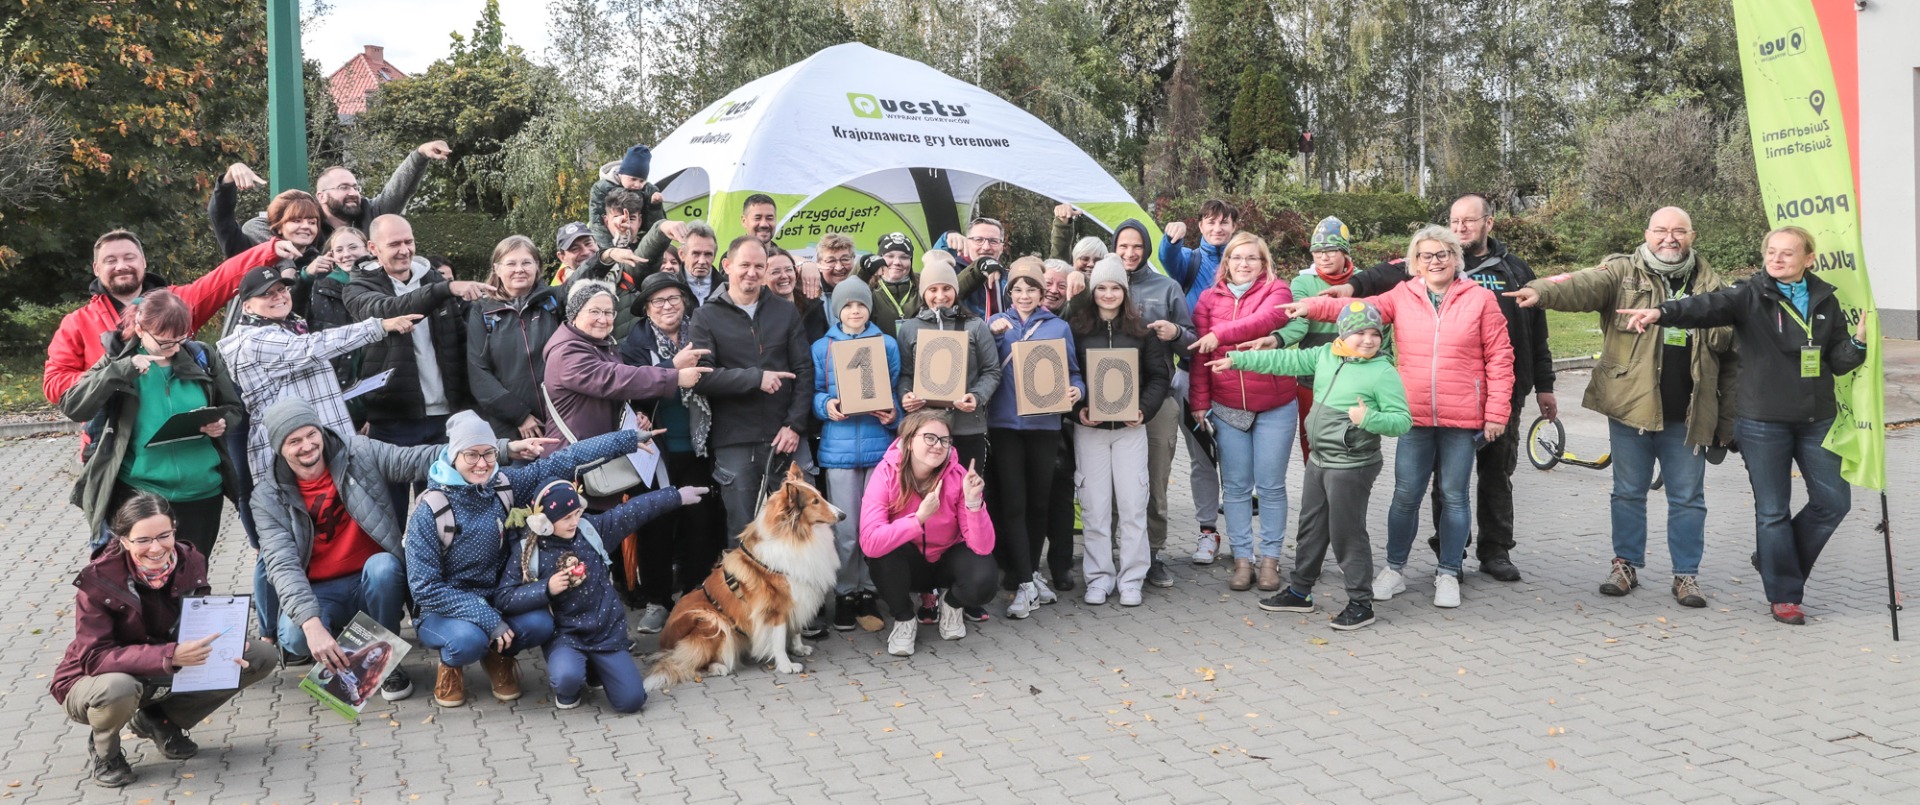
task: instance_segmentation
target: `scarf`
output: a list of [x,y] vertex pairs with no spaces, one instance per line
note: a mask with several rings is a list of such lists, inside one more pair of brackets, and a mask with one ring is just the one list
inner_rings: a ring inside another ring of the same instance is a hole
[[237,326],[242,327],[269,326],[276,326],[281,327],[296,335],[303,335],[309,331],[306,322],[297,315],[290,314],[284,319],[270,319],[246,312],[243,308],[235,308],[239,314]]
[[1256,281],[1249,281],[1245,283],[1235,283],[1228,281],[1225,286],[1235,299],[1241,299],[1253,286]]
[[1683,278],[1691,275],[1696,261],[1695,251],[1689,250],[1680,263],[1666,263],[1660,259],[1643,243],[1636,251],[1642,263],[1650,272],[1667,279]]
[[1347,345],[1343,339],[1336,339],[1330,343],[1331,355],[1344,360],[1364,360],[1372,356],[1362,356]]
[[[680,388],[679,392],[682,403],[688,408],[691,426],[691,437],[696,455],[706,456],[711,426],[711,412],[709,404],[705,397],[688,388]],[[649,322],[645,325],[655,338],[655,353],[664,366],[671,367],[679,346],[675,341]]]
[[167,562],[165,566],[155,571],[146,570],[129,552],[126,557],[134,578],[139,583],[150,589],[159,590],[166,586],[175,567],[177,554],[170,552],[167,556]]
[[1355,267],[1352,258],[1344,259],[1342,269],[1337,273],[1316,272],[1321,279],[1331,286],[1336,285],[1347,284],[1354,272]]
[[1803,319],[1808,315],[1808,309],[1810,300],[1808,284],[1804,276],[1801,280],[1793,283],[1775,281],[1776,288],[1781,292],[1800,314]]

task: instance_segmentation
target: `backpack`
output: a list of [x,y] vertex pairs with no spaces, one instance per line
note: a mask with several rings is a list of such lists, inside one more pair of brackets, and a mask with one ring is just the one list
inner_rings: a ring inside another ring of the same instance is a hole
[[[428,506],[434,517],[437,531],[443,554],[449,549],[453,540],[460,532],[460,527],[456,519],[449,499],[444,490],[430,488],[419,496],[419,502]],[[510,486],[501,486],[494,489],[495,496],[504,509],[510,513],[513,509],[513,494]],[[509,522],[503,519],[500,523],[500,535],[504,544]]]

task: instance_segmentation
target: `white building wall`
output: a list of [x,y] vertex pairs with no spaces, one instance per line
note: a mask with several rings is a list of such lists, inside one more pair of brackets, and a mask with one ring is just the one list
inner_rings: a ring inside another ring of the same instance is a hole
[[1913,0],[1868,0],[1859,12],[1860,186],[1864,261],[1869,271],[1886,336],[1907,339],[1920,339],[1920,260],[1920,3]]

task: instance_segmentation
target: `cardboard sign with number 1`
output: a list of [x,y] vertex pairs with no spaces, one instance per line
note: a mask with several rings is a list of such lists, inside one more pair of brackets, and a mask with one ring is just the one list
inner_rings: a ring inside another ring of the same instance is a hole
[[893,391],[883,338],[868,337],[842,341],[832,341],[829,345],[831,368],[835,380],[841,413],[849,415],[887,410],[894,408]]

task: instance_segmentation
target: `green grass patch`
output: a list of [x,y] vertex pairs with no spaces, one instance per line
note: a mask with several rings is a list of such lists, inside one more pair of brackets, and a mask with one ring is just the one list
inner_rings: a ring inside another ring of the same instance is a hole
[[46,402],[42,394],[41,380],[45,357],[44,352],[28,352],[24,354],[14,350],[0,351],[0,413],[9,414],[42,413],[52,415],[55,411]]
[[1598,353],[1602,346],[1603,337],[1599,327],[1599,314],[1547,311],[1549,344],[1553,356],[1557,359],[1575,357],[1589,357]]

